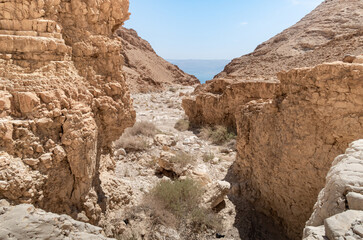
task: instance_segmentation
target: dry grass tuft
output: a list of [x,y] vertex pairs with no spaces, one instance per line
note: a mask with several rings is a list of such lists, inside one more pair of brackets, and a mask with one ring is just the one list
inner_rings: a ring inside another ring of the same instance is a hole
[[215,157],[214,153],[210,152],[206,153],[204,153],[203,156],[203,160],[204,162],[208,162],[212,161]]
[[223,126],[217,126],[211,127],[207,126],[209,127],[203,127],[200,133],[200,137],[207,140],[211,141],[213,144],[222,145],[229,142],[230,141],[234,140],[236,138],[236,134],[233,132],[228,130],[227,127]]
[[186,167],[186,166],[195,162],[195,158],[191,155],[187,153],[182,151],[177,151],[179,152],[176,152],[175,156],[171,158],[170,159],[169,161],[175,165],[182,169]]
[[150,122],[143,121],[141,122],[137,122],[133,127],[126,129],[124,133],[119,139],[115,141],[114,145],[115,149],[124,148],[127,152],[134,151],[142,151],[147,149],[150,147],[145,139],[145,137],[151,137],[155,136],[158,131],[158,130],[154,124]]
[[174,127],[176,129],[179,131],[186,131],[190,129],[190,124],[189,120],[185,119],[182,119],[178,120]]

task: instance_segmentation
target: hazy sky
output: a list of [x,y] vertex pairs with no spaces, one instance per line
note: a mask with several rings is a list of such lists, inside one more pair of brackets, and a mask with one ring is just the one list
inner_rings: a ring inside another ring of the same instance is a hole
[[125,23],[125,27],[135,29],[141,37],[149,41],[157,53],[164,58],[169,59],[231,59],[253,51],[257,45],[270,38],[295,23],[321,3],[323,0],[130,0],[130,19]]

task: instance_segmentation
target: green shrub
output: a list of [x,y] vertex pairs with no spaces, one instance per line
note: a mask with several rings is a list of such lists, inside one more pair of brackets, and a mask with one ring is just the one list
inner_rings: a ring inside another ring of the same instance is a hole
[[[168,221],[172,222],[176,220],[179,227],[183,226],[186,228],[191,229],[194,233],[203,231],[206,229],[211,229],[220,230],[220,221],[216,214],[206,208],[202,208],[199,206],[201,202],[201,197],[203,193],[203,189],[199,183],[191,179],[180,180],[172,181],[164,180],[158,183],[149,193],[146,199],[149,199],[145,203],[154,211],[154,215],[160,217],[165,218],[163,222],[168,224]],[[174,218],[167,214],[165,211],[169,212]]]
[[236,135],[234,132],[228,130],[227,127],[223,126],[217,126],[211,127],[207,126],[209,127],[203,127],[200,133],[200,137],[202,137],[202,138],[210,141],[214,144],[221,145],[235,139]]
[[181,119],[177,121],[174,127],[176,129],[179,131],[185,131],[189,130],[190,126],[190,124],[189,120],[185,119]]
[[172,213],[179,218],[183,218],[184,215],[189,211],[197,207],[201,199],[202,190],[200,184],[190,179],[186,179],[184,180],[177,180],[173,182],[166,180],[159,183],[152,189],[151,193],[154,199],[156,200]]

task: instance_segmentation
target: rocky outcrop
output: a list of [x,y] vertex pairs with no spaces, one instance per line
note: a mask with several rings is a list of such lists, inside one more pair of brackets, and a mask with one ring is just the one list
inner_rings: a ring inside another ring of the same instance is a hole
[[268,215],[272,216],[282,222],[290,236],[297,238],[301,233],[305,222],[308,218],[318,193],[324,184],[324,179],[330,167],[333,158],[344,151],[350,142],[361,137],[362,131],[363,83],[363,64],[335,62],[319,65],[312,68],[295,69],[288,72],[280,72],[279,77],[281,83],[274,98],[267,100],[252,101],[240,107],[236,115],[238,137],[237,141],[238,157],[234,169],[245,195],[252,199],[256,208]]
[[318,200],[315,205],[313,214],[307,222],[304,231],[304,239],[308,240],[321,239],[325,237],[329,239],[339,239],[341,236],[344,239],[361,239],[363,236],[362,226],[363,220],[363,170],[363,140],[362,139],[352,143],[343,155],[336,157],[328,174],[326,180],[326,185],[319,195]]
[[58,215],[40,210],[29,204],[23,204],[15,206],[0,206],[0,239],[16,239],[20,240],[33,239],[90,239],[95,240],[100,239],[104,240],[108,239],[111,240],[111,238],[107,238],[102,235],[102,229],[89,224],[73,220],[72,218],[66,215]]
[[132,92],[139,92],[160,91],[173,84],[188,85],[200,84],[197,78],[191,75],[185,73],[175,65],[170,63],[159,56],[156,53],[148,42],[137,35],[136,31],[122,27],[115,32],[121,39],[123,47],[122,55],[124,56],[125,64],[123,67],[123,71],[125,72],[126,80]]
[[207,124],[212,125],[224,125],[236,128],[235,114],[240,106],[254,100],[264,99],[264,100],[272,98],[278,86],[278,81],[263,81],[258,80],[254,81],[250,80],[235,82],[225,79],[216,79],[208,83],[197,87],[194,92],[194,95],[183,99],[182,106],[193,125],[199,125]]
[[[121,40],[111,34],[129,17],[127,0],[116,0],[88,1],[82,0],[68,1],[64,0],[58,1],[26,1],[4,0],[0,2],[0,172],[0,198],[5,198],[14,203],[31,203],[48,211],[76,216],[83,211],[92,223],[98,222],[107,205],[112,198],[100,176],[100,168],[106,164],[102,161],[110,153],[111,143],[121,135],[124,129],[134,123],[135,115],[127,86],[121,68],[124,59],[120,53],[122,47]],[[112,168],[112,161],[108,161],[108,168]]]

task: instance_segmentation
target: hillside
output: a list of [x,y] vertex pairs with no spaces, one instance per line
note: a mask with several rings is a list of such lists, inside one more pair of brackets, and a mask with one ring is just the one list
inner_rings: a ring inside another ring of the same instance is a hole
[[170,63],[159,56],[156,53],[149,43],[145,40],[139,37],[135,30],[122,27],[115,32],[121,39],[123,47],[122,55],[123,55],[125,63],[122,70],[125,72],[126,80],[131,92],[145,92],[161,90],[172,84],[191,85],[200,84],[197,78],[184,72],[176,66]]
[[283,70],[288,70],[292,68],[305,67],[313,66],[324,62],[328,62],[340,60],[346,55],[360,55],[363,51],[363,1],[359,0],[351,0],[347,1],[337,0],[326,0],[313,11],[291,27],[267,41],[261,44],[251,53],[235,59],[225,67],[225,69],[214,78],[225,78],[237,80],[246,79],[276,79],[276,73]]

